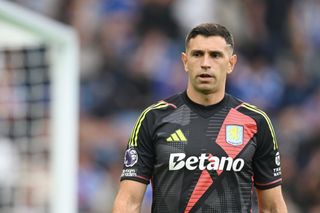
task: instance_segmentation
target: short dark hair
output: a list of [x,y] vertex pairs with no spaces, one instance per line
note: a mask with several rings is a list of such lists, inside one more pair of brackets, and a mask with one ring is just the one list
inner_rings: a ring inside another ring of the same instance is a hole
[[185,48],[187,49],[188,44],[191,39],[196,37],[197,35],[201,35],[206,37],[213,36],[220,36],[225,39],[226,43],[230,45],[233,50],[234,48],[234,40],[232,35],[230,32],[226,27],[219,24],[213,23],[203,23],[193,28],[188,34],[185,40]]

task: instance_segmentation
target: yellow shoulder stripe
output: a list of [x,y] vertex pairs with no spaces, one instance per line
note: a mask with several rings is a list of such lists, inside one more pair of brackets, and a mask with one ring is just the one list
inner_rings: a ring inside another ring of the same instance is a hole
[[273,139],[274,148],[275,149],[273,150],[278,149],[278,143],[277,141],[275,132],[270,119],[265,112],[264,112],[253,105],[251,105],[247,103],[244,103],[240,106],[242,106],[261,115],[264,117],[267,122],[269,128]]
[[146,114],[150,111],[154,109],[158,109],[166,107],[170,104],[167,103],[162,101],[160,102],[152,105],[147,108],[142,112],[137,120],[130,137],[129,142],[129,146],[137,146],[138,133],[139,133],[141,125],[146,116]]

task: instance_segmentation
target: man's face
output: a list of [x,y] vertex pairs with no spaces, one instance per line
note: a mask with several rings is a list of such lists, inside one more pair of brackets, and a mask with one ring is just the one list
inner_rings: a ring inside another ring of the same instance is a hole
[[190,40],[187,48],[186,53],[182,53],[182,59],[185,69],[188,74],[189,78],[188,83],[188,90],[192,90],[197,93],[208,94],[224,91],[225,90],[226,78],[227,74],[231,73],[233,69],[237,59],[236,55],[233,55],[231,48],[221,36],[214,36],[206,37],[199,35]]

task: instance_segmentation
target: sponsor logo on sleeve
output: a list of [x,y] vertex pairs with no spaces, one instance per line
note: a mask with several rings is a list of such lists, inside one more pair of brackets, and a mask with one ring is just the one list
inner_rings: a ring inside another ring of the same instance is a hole
[[242,145],[243,143],[243,133],[244,129],[243,126],[239,125],[226,125],[226,142],[232,145],[237,146]]
[[135,169],[124,169],[122,172],[121,177],[133,177],[137,176]]
[[275,177],[278,176],[282,175],[281,174],[281,168],[279,167],[275,168],[274,167],[273,172]]
[[135,149],[131,148],[130,148],[126,150],[124,158],[124,163],[126,167],[131,167],[135,165],[137,163],[138,159],[138,154]]

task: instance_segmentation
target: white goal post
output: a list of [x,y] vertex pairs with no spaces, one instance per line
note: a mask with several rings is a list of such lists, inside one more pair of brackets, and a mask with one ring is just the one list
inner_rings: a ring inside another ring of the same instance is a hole
[[50,168],[50,203],[48,208],[50,213],[77,213],[77,180],[78,158],[78,140],[79,82],[79,60],[78,62],[79,48],[78,41],[76,33],[73,28],[66,26],[8,1],[0,1],[0,47],[8,47],[17,48],[43,42],[50,50],[49,56],[50,64],[49,72],[50,78],[50,147],[51,151]]

